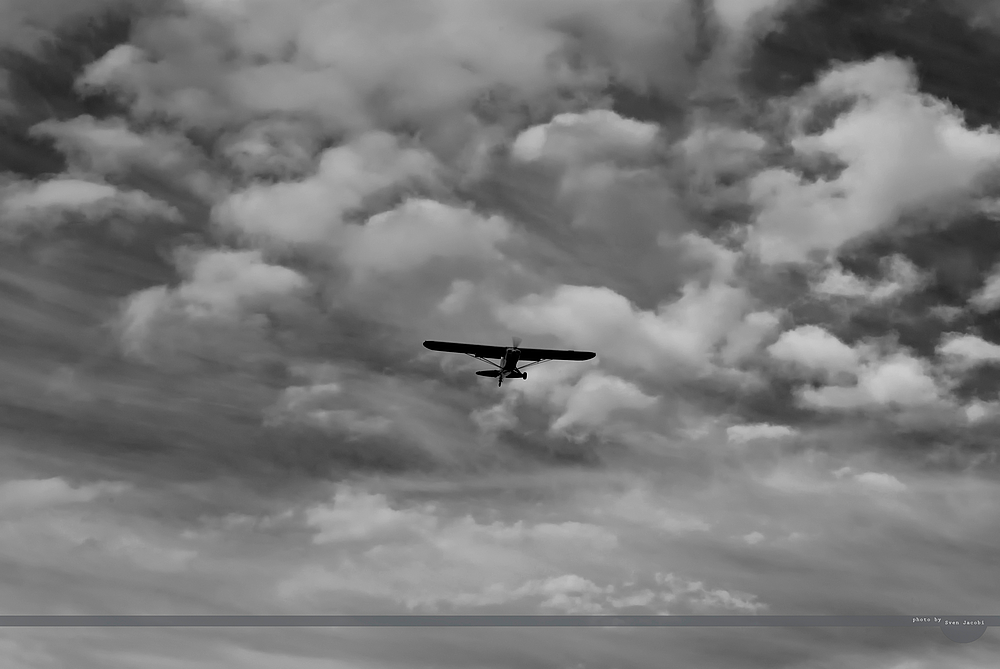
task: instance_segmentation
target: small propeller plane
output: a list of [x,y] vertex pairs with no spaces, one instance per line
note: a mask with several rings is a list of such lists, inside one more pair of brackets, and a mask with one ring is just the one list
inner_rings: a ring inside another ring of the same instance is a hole
[[[503,378],[516,378],[527,380],[527,375],[522,369],[549,361],[583,361],[592,359],[596,356],[595,352],[533,348],[520,348],[521,337],[513,337],[513,346],[509,347],[464,343],[433,341],[424,341],[423,346],[429,350],[465,354],[494,366],[497,369],[477,371],[476,375],[498,379],[498,387],[502,386]],[[525,361],[530,363],[519,368],[519,363]],[[492,359],[501,360],[498,365]]]

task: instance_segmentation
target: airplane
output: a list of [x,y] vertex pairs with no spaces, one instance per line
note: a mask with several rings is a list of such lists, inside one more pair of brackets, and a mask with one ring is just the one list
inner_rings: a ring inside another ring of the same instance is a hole
[[[582,361],[594,358],[596,353],[585,351],[527,348],[520,348],[521,337],[513,337],[511,347],[464,343],[433,341],[424,341],[422,345],[430,350],[465,354],[492,365],[498,369],[477,371],[476,375],[498,379],[498,387],[502,386],[504,378],[518,378],[526,381],[527,375],[522,369],[549,361]],[[530,363],[519,368],[519,363],[527,360]],[[490,359],[500,359],[499,365]]]

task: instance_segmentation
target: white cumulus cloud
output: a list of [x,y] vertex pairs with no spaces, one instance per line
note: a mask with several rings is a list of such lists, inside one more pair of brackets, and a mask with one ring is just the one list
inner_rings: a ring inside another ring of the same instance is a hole
[[1000,134],[990,130],[969,130],[953,107],[918,92],[914,67],[896,58],[880,57],[867,62],[841,65],[823,75],[805,99],[806,108],[822,100],[854,100],[852,108],[837,118],[831,127],[817,134],[799,134],[792,143],[796,151],[804,155],[830,154],[847,165],[837,177],[807,181],[792,169],[776,168],[763,171],[752,179],[751,196],[759,208],[749,245],[765,262],[804,262],[811,252],[830,253],[851,239],[892,226],[900,215],[920,207],[942,204],[975,193],[979,179],[1000,162]]

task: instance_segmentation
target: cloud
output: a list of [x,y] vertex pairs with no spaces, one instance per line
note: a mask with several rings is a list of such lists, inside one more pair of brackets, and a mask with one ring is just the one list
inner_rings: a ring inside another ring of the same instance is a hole
[[34,126],[31,130],[32,135],[51,139],[59,151],[66,157],[69,171],[93,174],[106,178],[125,179],[135,171],[142,170],[153,173],[180,184],[201,197],[212,198],[219,192],[221,179],[211,173],[205,159],[187,138],[161,129],[148,129],[141,133],[133,131],[123,119],[98,119],[88,114],[66,120],[48,120]]
[[691,525],[683,529],[658,517],[653,525],[644,524],[649,518],[635,515],[637,498],[631,497],[626,505],[608,507],[597,500],[603,524],[581,521],[484,521],[468,515],[452,515],[436,504],[404,505],[380,494],[345,486],[339,488],[331,501],[306,508],[303,516],[317,547],[327,558],[322,565],[308,562],[280,581],[278,589],[285,601],[298,606],[354,600],[392,602],[417,611],[467,610],[478,606],[490,609],[571,613],[607,613],[622,609],[660,611],[673,610],[711,612],[736,611],[757,612],[765,607],[755,597],[708,586],[675,573],[639,572],[625,563],[607,573],[608,560],[625,559],[618,535],[601,527],[620,512],[641,523],[622,533],[668,531],[675,534],[706,529]]
[[801,117],[826,100],[849,100],[852,107],[817,134],[794,129],[791,144],[796,153],[805,157],[829,155],[846,165],[837,177],[808,181],[791,169],[771,167],[751,178],[751,199],[759,209],[748,245],[765,262],[804,262],[811,252],[829,253],[860,236],[888,228],[903,214],[975,195],[980,179],[994,169],[1000,156],[1000,135],[988,130],[969,130],[952,106],[919,93],[913,65],[894,58],[880,57],[867,62],[845,64],[828,71],[793,108]]
[[993,270],[990,275],[986,277],[985,281],[981,288],[972,295],[969,300],[969,304],[977,310],[981,312],[987,313],[995,309],[1000,303],[1000,265]]
[[109,185],[78,180],[63,179],[40,184],[36,187],[9,194],[5,199],[5,207],[17,216],[33,209],[43,209],[47,207],[72,208],[89,205],[113,196],[117,193],[116,189]]
[[476,291],[476,285],[470,281],[463,279],[457,279],[452,282],[448,295],[438,304],[438,310],[448,315],[453,315],[460,312],[467,307],[472,299],[474,299]]
[[761,423],[763,424],[754,424],[734,425],[727,428],[726,433],[729,441],[733,443],[744,443],[755,440],[762,439],[779,439],[785,437],[794,436],[798,432],[789,426]]
[[701,582],[686,582],[672,573],[662,574],[658,573],[655,578],[659,584],[666,586],[672,591],[663,598],[669,603],[673,602],[682,596],[687,598],[691,607],[696,611],[725,610],[747,614],[757,613],[766,608],[764,604],[756,602],[754,596],[740,593],[734,593],[721,589],[709,589]]
[[646,123],[623,117],[612,111],[599,109],[580,113],[566,113],[557,115],[549,122],[531,127],[523,131],[512,144],[511,151],[514,158],[524,161],[548,161],[566,166],[573,166],[596,162],[625,162],[648,157],[658,134],[658,125],[651,123]]
[[948,333],[942,340],[937,349],[937,353],[957,361],[962,365],[970,367],[978,365],[1000,362],[1000,346],[987,341],[976,335],[964,335],[957,333]]
[[842,267],[835,265],[829,268],[823,275],[822,280],[815,285],[813,289],[817,294],[833,297],[858,298],[872,302],[883,302],[909,294],[921,286],[922,278],[917,268],[905,257],[895,255],[881,263],[885,269],[885,279],[875,282],[863,279],[845,271]]
[[560,432],[575,428],[595,428],[601,426],[614,413],[620,410],[644,410],[656,405],[656,398],[645,394],[635,385],[621,379],[596,372],[586,374],[570,391],[570,395],[565,400],[565,411],[551,424],[551,431]]
[[[746,218],[749,205],[751,178],[765,166],[770,141],[764,135],[731,125],[710,116],[701,119],[696,116],[687,135],[671,147],[672,162],[671,169],[685,203],[690,211],[697,212],[697,220],[703,221],[721,218],[742,221]],[[740,231],[739,236],[741,241],[746,232]]]
[[807,325],[785,332],[767,350],[774,360],[793,365],[789,373],[802,379],[801,370],[823,373],[822,385],[798,388],[797,396],[804,405],[823,410],[843,410],[880,407],[919,407],[942,406],[947,400],[948,389],[928,361],[914,356],[906,350],[881,350],[874,342],[859,342],[851,348],[822,328],[814,325]]
[[312,542],[320,544],[377,538],[381,534],[404,532],[429,533],[435,528],[436,522],[433,517],[415,510],[402,511],[391,508],[385,496],[378,494],[368,494],[347,489],[341,489],[336,492],[331,504],[314,506],[306,510],[305,523],[316,530]]
[[[483,605],[531,595],[556,596],[580,582],[551,581],[561,575],[544,576],[570,551],[585,551],[584,564],[618,547],[616,535],[589,523],[574,522],[481,522],[470,516],[445,517],[432,505],[396,509],[384,495],[341,487],[330,503],[316,505],[305,510],[306,524],[314,530],[313,541],[320,544],[345,547],[350,542],[362,542],[353,552],[359,558],[343,557],[336,568],[309,566],[279,586],[284,595],[296,599],[322,597],[324,592],[341,591],[401,602],[409,608],[435,608],[450,601],[454,605]],[[485,569],[491,577],[485,582],[480,578]]]
[[714,10],[721,23],[731,30],[759,30],[759,22],[772,19],[784,9],[794,4],[788,0],[749,0],[745,2],[741,0],[718,0],[714,5]]
[[453,207],[432,200],[409,199],[393,210],[372,216],[363,226],[351,228],[346,236],[342,253],[344,262],[359,275],[404,273],[429,262],[461,257],[484,262],[502,257],[495,247],[511,235],[511,226],[500,217],[483,218],[472,210]]
[[26,562],[49,569],[50,574],[58,575],[64,568],[61,557],[66,556],[91,573],[124,568],[149,573],[174,573],[182,571],[197,556],[195,551],[162,541],[141,524],[132,522],[116,523],[114,501],[120,496],[137,494],[134,486],[124,482],[103,481],[73,486],[60,476],[44,479],[25,479],[9,480],[0,484],[0,513],[4,518],[0,532],[3,538],[5,559],[21,563]]
[[266,423],[280,425],[285,423],[308,425],[330,434],[345,433],[352,437],[374,436],[391,434],[395,427],[392,421],[385,416],[351,407],[349,396],[345,397],[343,387],[339,383],[330,382],[314,384],[309,386],[291,386],[285,389],[277,405],[273,407],[265,420]]
[[833,472],[834,478],[853,481],[859,484],[864,488],[876,492],[901,492],[907,489],[907,486],[903,483],[894,475],[886,473],[869,471],[856,474],[851,466],[845,466]]
[[[274,433],[277,444],[286,439],[309,448],[317,466],[335,467],[347,473],[355,468],[372,473],[383,470],[400,472],[477,467],[499,456],[495,444],[489,443],[470,416],[482,404],[466,391],[450,389],[431,380],[423,390],[414,387],[406,377],[371,372],[356,358],[335,355],[291,365],[283,390],[268,388],[259,394],[261,415],[252,417]],[[284,457],[279,447],[276,458]]]
[[705,186],[718,187],[720,178],[736,176],[748,176],[752,169],[759,166],[760,155],[767,145],[767,140],[760,135],[743,129],[714,124],[699,124],[677,145],[684,157],[686,165],[692,169],[695,183]]
[[770,345],[767,350],[772,357],[780,361],[799,365],[807,369],[824,371],[831,375],[842,373],[852,373],[856,371],[860,360],[857,352],[819,326],[813,325],[806,325],[782,333],[776,342]]
[[180,221],[180,214],[176,209],[142,191],[134,190],[125,191],[104,183],[72,178],[58,178],[37,183],[21,182],[7,185],[0,194],[0,212],[3,216],[8,234],[42,230],[48,232],[59,226],[78,221],[90,224],[105,223],[130,226],[124,229],[125,234],[133,233],[133,227],[147,219],[176,223]]
[[907,487],[894,476],[890,474],[874,472],[865,472],[855,476],[855,480],[865,486],[879,491],[894,492],[905,490]]
[[311,114],[334,130],[362,130],[376,123],[414,122],[429,125],[467,107],[492,90],[518,100],[538,103],[562,87],[584,91],[602,86],[612,74],[641,87],[656,86],[672,92],[685,84],[688,67],[684,61],[684,27],[688,22],[685,4],[631,0],[628,11],[612,11],[601,2],[514,2],[499,7],[485,2],[443,2],[421,8],[400,4],[389,14],[371,8],[359,12],[337,5],[319,6],[311,0],[284,3],[262,1],[233,4],[224,9],[203,4],[190,5],[186,14],[162,20],[134,36],[134,45],[109,53],[82,77],[88,86],[116,90],[128,99],[137,115],[165,114],[196,127],[214,127],[255,116],[295,112]]
[[964,411],[967,421],[971,424],[975,424],[992,419],[1000,415],[1000,402],[994,401],[990,402],[986,402],[977,399],[972,401],[965,407]]
[[213,216],[220,228],[235,231],[249,239],[264,244],[292,245],[307,248],[312,245],[335,246],[346,235],[345,216],[354,210],[363,208],[367,198],[396,189],[433,184],[438,177],[440,167],[434,157],[422,149],[403,145],[399,139],[385,132],[371,132],[363,135],[346,144],[329,149],[320,158],[316,173],[303,180],[253,185],[232,195],[215,209]]
[[725,342],[721,350],[721,361],[727,365],[737,365],[755,354],[759,348],[774,332],[778,330],[781,322],[780,314],[769,312],[753,312],[746,315],[741,323],[732,328],[726,335]]
[[857,384],[849,386],[827,386],[816,389],[808,388],[800,390],[799,397],[804,404],[821,409],[851,409],[894,406],[907,407],[933,406],[944,399],[943,391],[932,374],[927,363],[904,352],[900,352],[863,365],[857,373]]
[[102,482],[74,487],[61,477],[53,477],[46,479],[34,479],[10,480],[0,483],[0,513],[21,510],[31,510],[61,505],[86,503],[103,496],[120,493],[128,489],[127,485],[120,483]]
[[595,613],[600,612],[602,607],[598,604],[588,600],[590,596],[601,594],[603,590],[592,582],[573,574],[568,574],[541,581],[531,581],[521,586],[515,591],[515,595],[525,596],[538,595],[546,597],[540,606],[544,609],[553,609],[572,614]]
[[510,304],[497,305],[497,318],[527,335],[555,335],[573,347],[597,351],[603,360],[629,368],[671,370],[671,375],[691,374],[708,364],[715,346],[742,317],[746,296],[741,289],[717,281],[706,287],[693,282],[684,286],[678,299],[661,304],[655,311],[637,309],[623,296],[605,287],[563,285],[546,294],[528,295]]
[[0,34],[0,45],[8,49],[29,53],[36,53],[44,45],[51,42],[59,31],[75,26],[91,17],[130,8],[139,9],[156,3],[142,0],[84,0],[68,4],[58,0],[42,0],[38,2],[28,2],[20,0],[11,0],[3,5],[4,22]]
[[630,524],[634,524],[645,530],[672,536],[677,535],[708,532],[712,529],[712,524],[693,511],[685,509],[685,505],[669,501],[661,494],[647,486],[637,485],[620,494],[609,494],[599,502],[599,515],[618,518]]
[[228,347],[233,354],[242,339],[244,346],[268,326],[264,312],[290,306],[287,300],[303,293],[309,286],[308,279],[294,270],[265,262],[260,251],[196,250],[178,254],[178,261],[185,280],[174,288],[159,285],[132,295],[124,306],[120,319],[121,339],[126,351],[144,358],[184,354],[206,346],[220,352]]
[[574,225],[601,228],[601,219],[608,214],[606,201],[621,193],[627,198],[649,198],[655,194],[662,196],[662,185],[656,183],[655,174],[651,173],[662,145],[657,124],[626,118],[613,111],[597,108],[586,112],[558,114],[548,122],[532,126],[522,131],[511,144],[510,153],[515,161],[549,167],[559,176],[556,199],[576,211]]
[[245,181],[262,180],[276,180],[280,181],[301,180],[309,176],[316,167],[316,158],[320,151],[322,135],[315,127],[315,122],[280,117],[260,119],[249,123],[224,136],[219,143],[219,152],[231,169]]

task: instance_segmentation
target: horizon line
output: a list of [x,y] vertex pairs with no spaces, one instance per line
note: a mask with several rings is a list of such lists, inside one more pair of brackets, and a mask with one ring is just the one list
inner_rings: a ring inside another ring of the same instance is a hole
[[759,614],[737,615],[630,615],[598,614],[576,615],[458,614],[366,614],[362,615],[324,614],[137,614],[107,615],[73,614],[17,615],[0,615],[0,627],[311,627],[947,627],[985,627],[1000,626],[1000,615],[970,616],[938,615],[769,615]]

